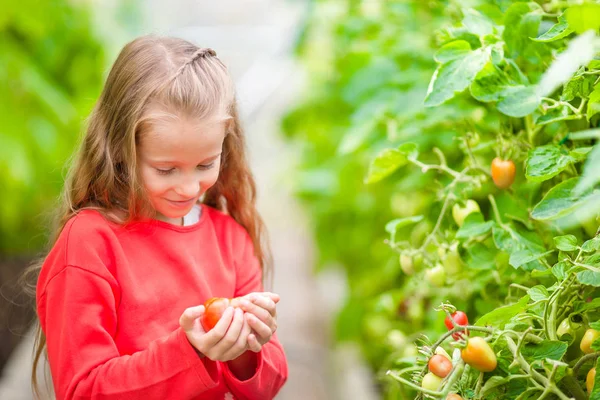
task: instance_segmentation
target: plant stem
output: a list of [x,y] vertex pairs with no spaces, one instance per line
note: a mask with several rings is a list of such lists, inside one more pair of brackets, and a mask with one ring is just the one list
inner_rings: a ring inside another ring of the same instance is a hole
[[597,352],[588,354],[584,356],[574,365],[573,370],[573,372],[576,376],[582,365],[584,365],[587,361],[592,360],[594,360],[600,357],[600,351]]

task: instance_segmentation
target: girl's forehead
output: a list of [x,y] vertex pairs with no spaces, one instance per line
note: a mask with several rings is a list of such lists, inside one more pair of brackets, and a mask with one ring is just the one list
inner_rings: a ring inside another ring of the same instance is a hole
[[177,117],[173,116],[169,118],[161,118],[153,121],[141,136],[140,141],[140,150],[143,156],[155,159],[184,160],[188,158],[197,162],[197,157],[212,156],[220,152],[225,135],[226,121],[213,120],[203,120],[185,117]]

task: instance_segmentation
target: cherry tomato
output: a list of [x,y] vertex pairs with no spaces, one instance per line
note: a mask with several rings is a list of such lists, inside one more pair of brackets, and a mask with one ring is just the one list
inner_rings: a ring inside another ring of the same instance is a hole
[[443,379],[430,372],[423,377],[423,379],[421,385],[422,388],[434,391],[437,391],[441,386]]
[[450,275],[455,275],[462,271],[462,262],[457,245],[457,243],[453,243],[449,248],[442,259],[442,263],[445,268],[445,271]]
[[453,393],[451,394],[449,394],[446,398],[446,400],[463,400],[463,399],[460,395]]
[[587,329],[580,343],[580,348],[584,353],[589,354],[594,352],[596,351],[591,348],[592,343],[598,339],[600,338],[600,331],[593,329]]
[[451,361],[443,355],[435,354],[429,359],[428,364],[429,371],[439,377],[444,378],[451,372],[453,367]]
[[[468,317],[463,311],[457,311],[451,315],[457,325],[462,326],[468,325]],[[455,327],[449,317],[447,316],[444,321],[445,325],[449,331]],[[455,340],[459,340],[464,334],[464,332],[456,332],[451,335]],[[466,333],[468,334],[468,330]]]
[[474,212],[480,212],[480,208],[478,204],[475,200],[469,199],[462,205],[458,203],[454,204],[452,211],[452,215],[457,225],[461,227],[468,215]]
[[425,278],[428,283],[436,287],[440,287],[444,286],[446,279],[446,274],[444,269],[441,264],[437,264],[432,268],[427,269],[425,272]]
[[414,272],[419,270],[422,265],[423,259],[423,255],[420,253],[411,254],[407,252],[403,252],[399,258],[399,262],[402,270],[406,275],[410,275],[414,274]]
[[516,172],[516,168],[514,162],[511,160],[503,160],[497,157],[493,159],[491,166],[492,178],[496,186],[500,189],[506,189],[510,187],[514,181]]
[[588,373],[586,379],[586,386],[588,393],[592,393],[594,386],[596,374],[596,369],[594,366]]
[[497,359],[495,353],[487,342],[481,337],[474,337],[469,339],[468,338],[467,347],[461,350],[461,354],[463,361],[475,369],[481,372],[491,372],[497,367]]
[[231,299],[214,297],[209,299],[204,303],[205,311],[201,318],[201,322],[203,329],[207,332],[214,328],[226,309],[230,306],[235,307],[239,307],[239,299],[237,298]]
[[435,350],[435,354],[441,355],[445,357],[449,360],[451,360],[451,358],[447,351],[442,347],[441,346],[437,346]]

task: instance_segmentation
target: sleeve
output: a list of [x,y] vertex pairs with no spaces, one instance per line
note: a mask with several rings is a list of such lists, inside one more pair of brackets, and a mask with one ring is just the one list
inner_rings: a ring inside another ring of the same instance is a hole
[[[227,363],[223,363],[223,373],[226,384],[237,398],[247,400],[260,400],[273,399],[287,380],[288,372],[287,360],[282,346],[275,333],[268,343],[263,346],[260,352],[256,353],[257,361],[257,369],[254,375],[247,380],[241,381],[234,376],[228,367]],[[244,229],[242,244],[238,254],[236,266],[237,273],[235,297],[240,296],[253,292],[263,291],[262,278],[262,273],[258,259],[254,253],[254,247],[249,236]]]
[[198,356],[180,328],[165,337],[151,343],[147,349],[130,355],[120,355],[113,338],[118,328],[116,314],[118,285],[95,273],[75,266],[67,266],[54,276],[46,285],[38,300],[38,310],[42,327],[46,336],[47,350],[57,400],[87,399],[100,400],[170,399],[177,400],[194,398],[218,384],[219,375],[217,363]]

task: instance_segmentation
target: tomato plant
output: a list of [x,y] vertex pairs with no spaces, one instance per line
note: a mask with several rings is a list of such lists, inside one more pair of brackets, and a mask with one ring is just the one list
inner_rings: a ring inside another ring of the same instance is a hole
[[[312,214],[320,253],[319,267],[342,266],[348,278],[349,296],[336,321],[336,339],[359,342],[377,377],[383,376],[382,394],[385,399],[445,398],[451,393],[461,393],[467,398],[565,398],[585,399],[586,374],[598,358],[598,347],[591,343],[591,354],[580,351],[582,329],[598,329],[600,286],[599,190],[600,146],[600,57],[598,40],[600,6],[598,1],[528,1],[474,0],[467,5],[461,2],[377,1],[362,2],[318,0],[314,9],[327,15],[311,19],[299,47],[314,86],[311,97],[287,115],[283,127],[289,139],[302,145],[296,192]],[[498,367],[482,374],[453,353],[453,369],[437,390],[422,390],[429,360],[440,347],[462,349],[479,336],[494,350]],[[452,314],[457,308],[468,314],[472,323],[445,331],[436,309]],[[403,342],[388,340],[391,332],[402,332]],[[421,269],[407,262],[421,254]],[[456,334],[468,329],[470,338]]]

